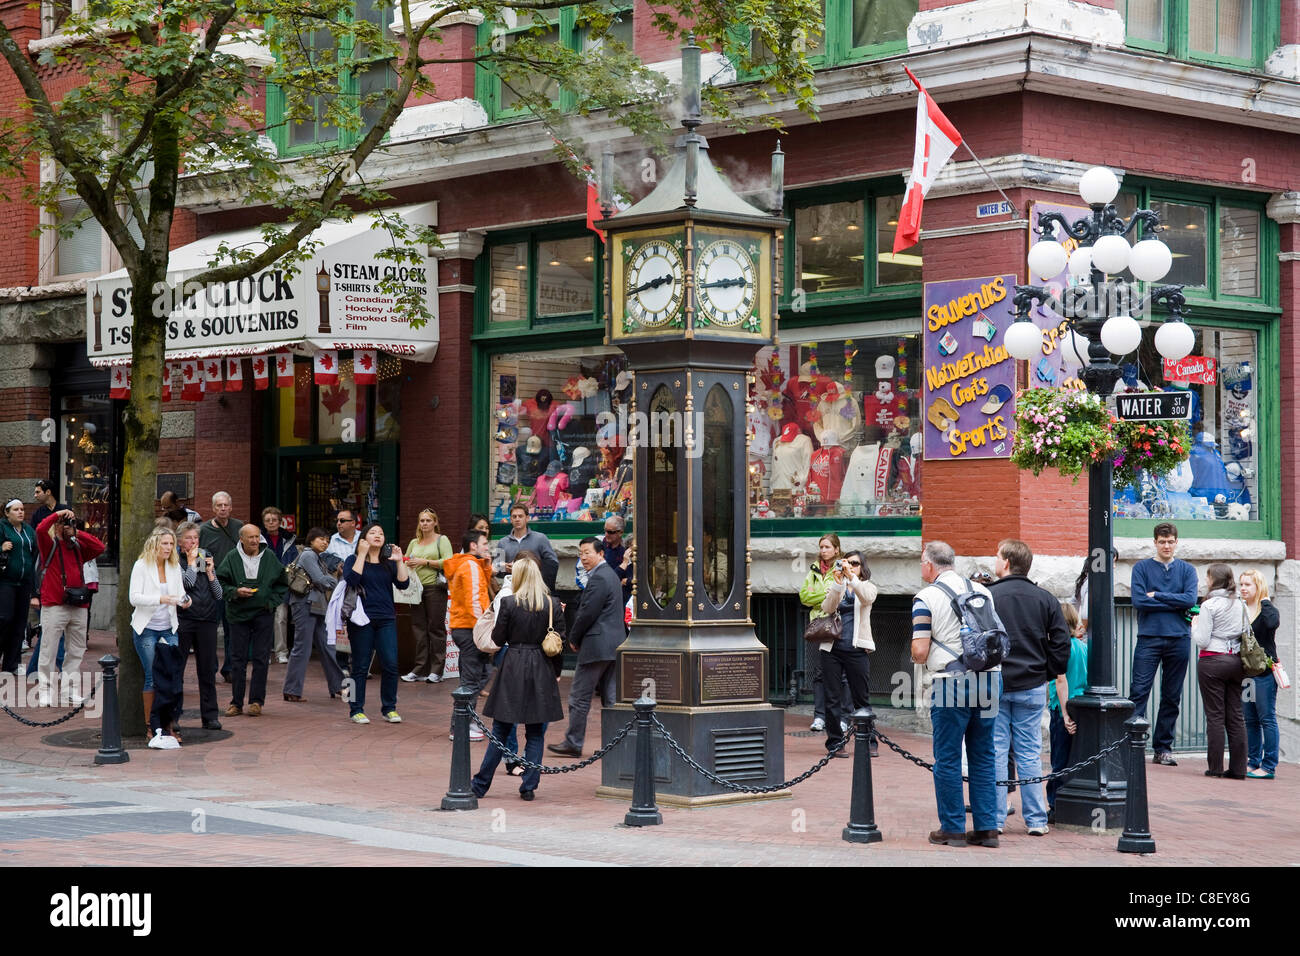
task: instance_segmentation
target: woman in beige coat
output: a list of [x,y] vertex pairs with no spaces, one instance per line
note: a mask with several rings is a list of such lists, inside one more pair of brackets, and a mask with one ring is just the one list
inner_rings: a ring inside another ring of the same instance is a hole
[[[832,688],[840,686],[841,674],[846,678],[855,710],[869,705],[869,653],[875,650],[870,621],[871,608],[879,591],[870,580],[870,571],[861,551],[850,551],[833,565],[832,578],[821,608],[826,615],[838,613],[841,621],[841,636],[837,641],[820,643],[819,649],[825,685]],[[826,695],[827,717],[827,749],[840,757],[848,757],[847,747],[838,750],[842,736],[841,719],[847,719],[849,715],[841,713],[839,694]],[[876,756],[878,746],[873,734],[871,742],[871,755]]]

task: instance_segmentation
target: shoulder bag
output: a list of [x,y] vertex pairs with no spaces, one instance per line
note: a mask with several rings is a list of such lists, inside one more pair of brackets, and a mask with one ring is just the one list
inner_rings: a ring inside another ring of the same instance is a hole
[[286,567],[285,571],[288,583],[288,588],[291,593],[299,597],[307,595],[312,589],[312,582],[306,571],[299,566],[297,558]]
[[61,542],[56,542],[55,546],[59,553],[60,565],[64,583],[64,593],[63,604],[81,608],[87,608],[91,600],[91,592],[85,585],[78,587],[69,587],[67,583],[66,566],[64,552]]
[[418,605],[422,602],[423,585],[419,577],[413,570],[408,568],[408,583],[406,589],[400,589],[393,585],[393,599],[396,604]]
[[[494,654],[501,649],[493,640],[493,634],[500,605],[499,602],[494,602],[485,609],[473,626],[472,635],[475,646],[481,653]],[[480,573],[476,565],[471,564],[471,573],[476,575]]]
[[1254,634],[1253,627],[1244,603],[1242,601],[1243,623],[1243,629],[1240,636],[1240,646],[1239,655],[1242,663],[1244,675],[1249,678],[1261,676],[1269,671],[1271,664],[1271,659],[1261,646]]
[[561,636],[553,627],[554,599],[548,596],[548,628],[541,645],[544,652],[549,658],[560,654],[563,649],[563,640]]
[[834,642],[840,638],[842,633],[842,623],[840,613],[836,610],[828,614],[810,621],[805,631],[804,637],[805,641],[813,643],[820,643],[828,641]]

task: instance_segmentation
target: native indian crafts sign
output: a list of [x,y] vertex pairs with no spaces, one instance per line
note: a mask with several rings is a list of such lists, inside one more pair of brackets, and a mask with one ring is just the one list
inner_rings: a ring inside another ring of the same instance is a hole
[[1012,320],[1009,301],[1017,278],[1007,275],[925,283],[924,292],[923,378],[924,456],[926,460],[1005,458],[1011,455],[1016,365],[1003,344],[1005,331]]

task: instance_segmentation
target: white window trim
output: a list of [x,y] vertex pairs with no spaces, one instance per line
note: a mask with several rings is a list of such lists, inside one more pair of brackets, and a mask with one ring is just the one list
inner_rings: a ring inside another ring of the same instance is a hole
[[[59,238],[54,228],[57,219],[54,213],[43,208],[40,212],[39,258],[38,281],[40,285],[69,282],[84,279],[94,278],[122,267],[121,258],[106,232],[98,222],[93,223],[100,233],[100,267],[91,271],[66,274],[55,272],[57,248]],[[42,184],[53,181],[56,175],[57,165],[51,158],[41,160],[40,172]]]

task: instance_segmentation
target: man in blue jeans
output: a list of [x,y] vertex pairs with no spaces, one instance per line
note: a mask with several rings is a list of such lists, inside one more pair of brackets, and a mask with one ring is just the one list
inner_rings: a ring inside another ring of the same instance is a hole
[[1154,763],[1176,767],[1172,752],[1174,729],[1178,718],[1182,689],[1190,654],[1190,609],[1197,604],[1197,577],[1192,565],[1174,557],[1178,541],[1176,525],[1167,522],[1156,525],[1153,532],[1157,557],[1141,560],[1134,566],[1131,577],[1132,603],[1137,613],[1137,638],[1133,661],[1130,693],[1135,715],[1145,715],[1147,702],[1159,666],[1162,671],[1159,713],[1153,735]]
[[[977,673],[967,671],[961,664],[960,622],[949,595],[935,585],[940,582],[956,593],[973,589],[992,600],[985,586],[967,581],[955,571],[955,552],[946,542],[934,541],[924,545],[920,572],[927,585],[913,600],[911,656],[933,679],[930,695],[930,712],[933,731],[934,782],[940,828],[928,834],[930,843],[958,846],[975,845],[997,848],[998,840],[993,734],[1002,682],[999,668]],[[964,740],[968,760],[973,829],[966,833],[962,780],[962,745]]]
[[[1058,599],[1028,579],[1033,557],[1028,545],[1017,539],[1005,539],[999,543],[994,566],[997,579],[990,587],[996,610],[1011,641],[1002,665],[1003,686],[994,733],[995,767],[1005,767],[1013,741],[1018,774],[1022,779],[1041,776],[1041,723],[1047,700],[1047,682],[1066,670],[1070,650],[1069,635]],[[1048,834],[1048,808],[1042,783],[1019,785],[1025,824],[1030,835],[1041,836]],[[1005,827],[1009,789],[999,785],[997,792],[999,832]]]

